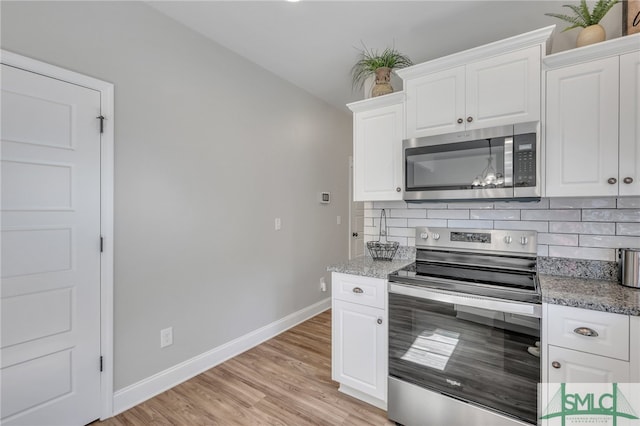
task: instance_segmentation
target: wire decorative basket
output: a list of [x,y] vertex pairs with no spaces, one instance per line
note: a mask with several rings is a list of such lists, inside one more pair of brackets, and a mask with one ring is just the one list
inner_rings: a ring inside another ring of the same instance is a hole
[[[380,260],[391,261],[397,252],[399,246],[399,242],[391,242],[387,240],[388,231],[387,228],[386,212],[382,208],[380,219],[379,236],[378,241],[371,241],[366,243],[367,248],[371,256],[375,260]],[[384,235],[385,242],[381,242],[382,236]],[[384,221],[384,234],[383,231],[383,219]]]

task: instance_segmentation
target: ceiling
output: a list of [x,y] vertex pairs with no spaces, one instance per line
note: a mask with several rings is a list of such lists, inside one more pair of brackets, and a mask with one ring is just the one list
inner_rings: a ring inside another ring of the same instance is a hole
[[[152,7],[334,106],[345,110],[345,103],[363,99],[363,91],[352,91],[350,71],[358,56],[357,49],[364,43],[368,48],[381,50],[387,47],[394,47],[418,63],[553,24],[559,24],[560,29],[565,28],[562,21],[543,15],[547,12],[565,12],[561,5],[568,2],[519,0],[501,1],[355,1],[303,0],[298,2],[264,1],[152,1],[147,3]],[[575,41],[575,30],[565,33]]]

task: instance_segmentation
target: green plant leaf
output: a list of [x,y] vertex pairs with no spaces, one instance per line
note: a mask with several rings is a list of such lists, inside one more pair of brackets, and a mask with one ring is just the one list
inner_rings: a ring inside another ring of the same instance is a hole
[[562,6],[571,9],[574,14],[574,16],[552,13],[546,13],[545,15],[557,18],[573,24],[573,25],[564,29],[563,32],[577,27],[586,27],[592,25],[598,24],[601,20],[615,4],[619,3],[619,0],[598,0],[591,12],[589,10],[586,0],[581,0],[579,5],[564,5]]
[[380,53],[376,50],[368,49],[363,42],[363,47],[360,51],[359,55],[359,59],[354,65],[351,70],[352,78],[352,85],[354,89],[361,89],[367,77],[374,74],[376,69],[383,67],[388,67],[392,69],[398,69],[407,67],[414,64],[407,56],[400,53],[394,48],[386,48]]

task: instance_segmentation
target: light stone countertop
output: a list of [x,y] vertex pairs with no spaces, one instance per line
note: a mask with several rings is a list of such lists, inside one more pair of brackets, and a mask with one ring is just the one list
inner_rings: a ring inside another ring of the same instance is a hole
[[363,256],[327,267],[327,271],[342,273],[367,277],[386,279],[390,273],[395,271],[409,264],[413,263],[413,259],[394,259],[391,261],[373,260],[370,256]]
[[623,286],[616,281],[547,275],[541,274],[539,278],[542,292],[542,301],[547,303],[613,313],[636,316],[640,316],[640,290]]
[[[546,303],[633,316],[640,316],[640,289],[624,287],[614,280],[552,275],[540,273],[539,277],[542,294],[542,301]],[[376,261],[367,255],[326,267],[328,271],[382,279],[387,279],[389,273],[393,272],[413,262],[411,258],[402,258],[389,261]],[[566,270],[557,267],[559,259],[545,259],[546,263],[553,262],[554,270],[563,273],[573,273],[584,274],[582,270],[576,270],[576,261],[568,259],[561,259],[560,262],[565,269],[567,265],[572,267]],[[611,272],[607,270],[607,274],[592,274],[603,270],[602,265],[595,265],[598,267],[590,267],[588,273],[592,276],[607,276]],[[550,268],[545,267],[542,272],[547,272]]]

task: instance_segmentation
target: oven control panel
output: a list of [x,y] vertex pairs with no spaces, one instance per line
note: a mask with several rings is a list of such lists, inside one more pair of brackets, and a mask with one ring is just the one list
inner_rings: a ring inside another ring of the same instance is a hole
[[519,253],[533,255],[537,255],[537,232],[522,230],[487,230],[477,229],[443,228],[416,227],[416,248],[449,249],[459,249]]

